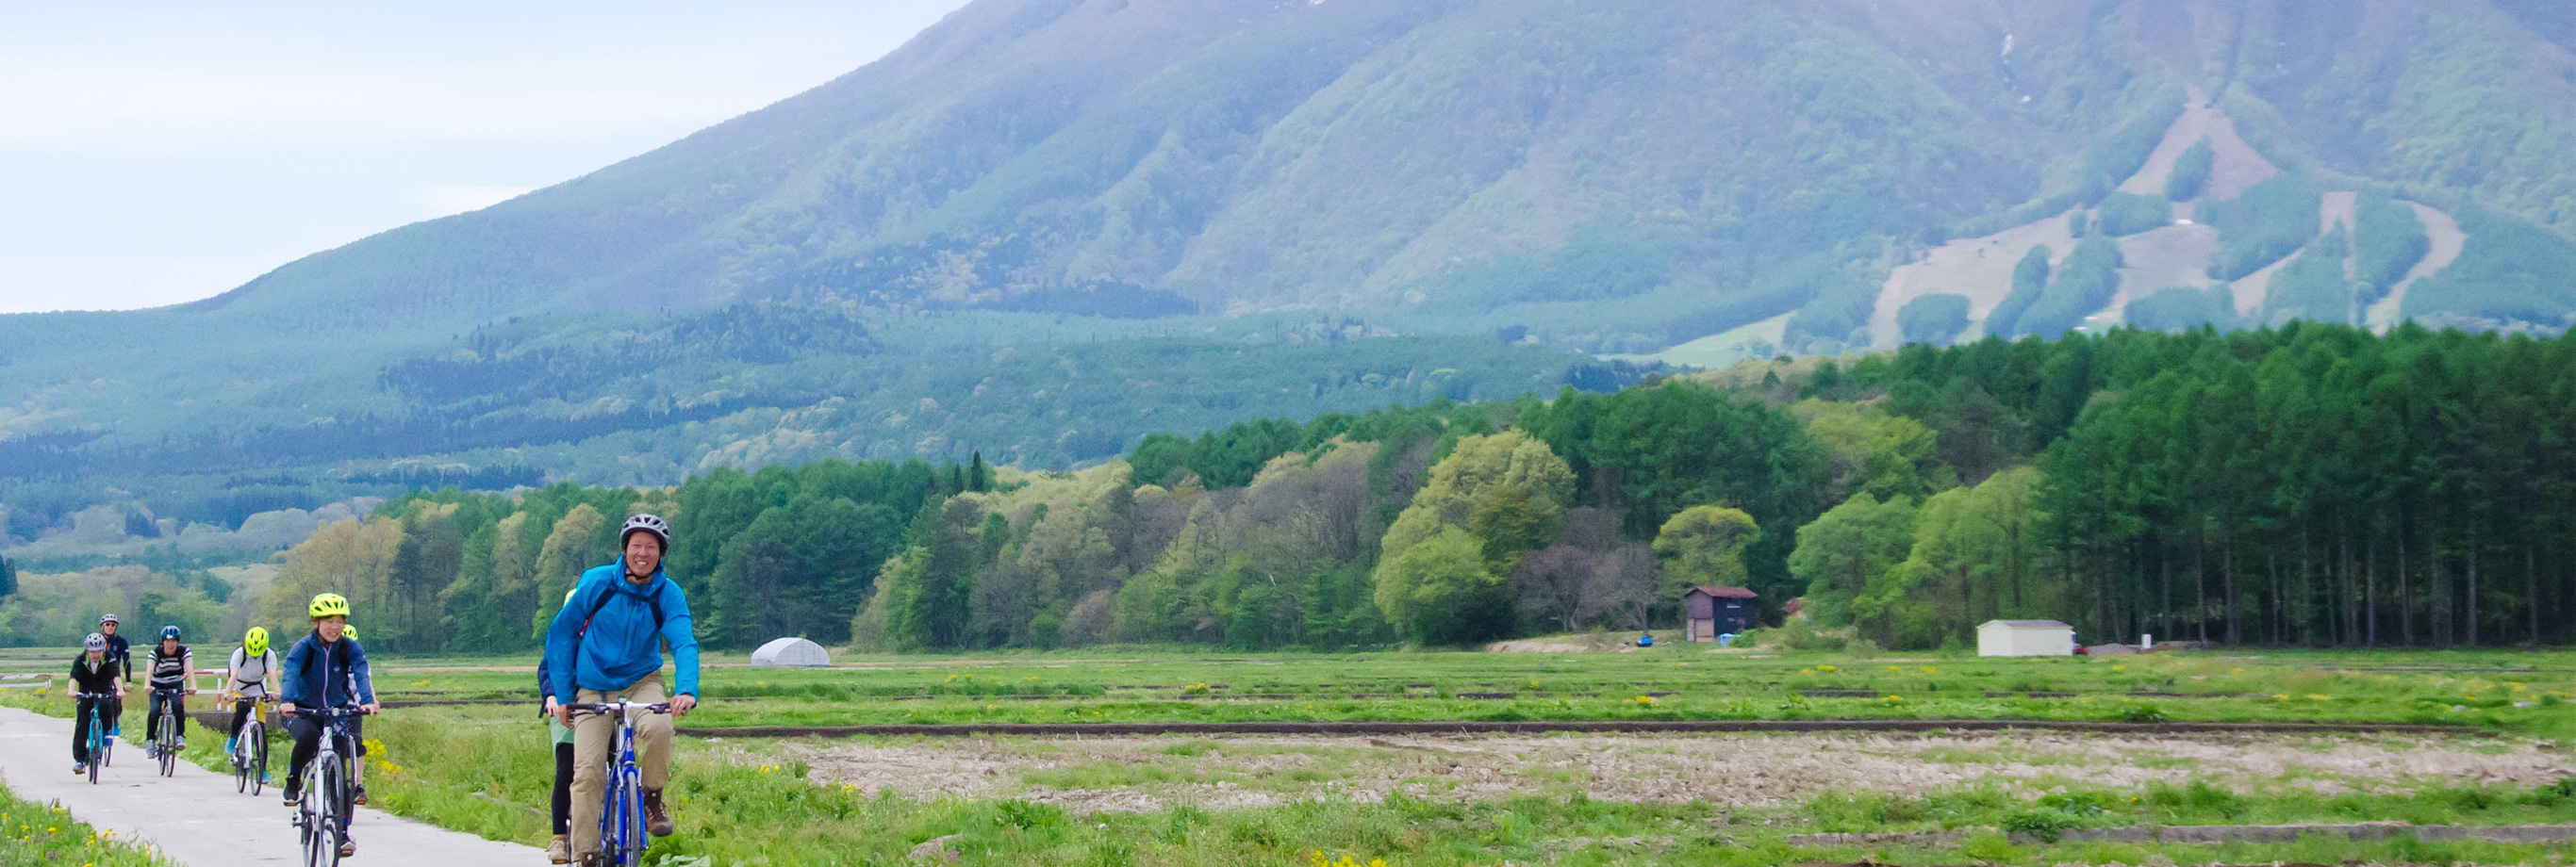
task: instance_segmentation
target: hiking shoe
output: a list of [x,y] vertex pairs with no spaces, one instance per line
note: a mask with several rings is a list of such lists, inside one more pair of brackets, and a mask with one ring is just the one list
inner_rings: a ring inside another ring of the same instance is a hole
[[78,776],[85,775],[87,771],[87,765],[83,763],[76,763],[73,769],[73,775]]
[[339,856],[343,858],[353,857],[356,852],[356,847],[353,840],[344,839],[340,845],[338,851]]
[[300,800],[301,793],[299,785],[292,783],[282,789],[282,802],[288,806],[295,806]]
[[355,785],[353,788],[353,802],[357,805],[364,805],[368,804],[368,797],[366,789],[363,785]]
[[646,819],[646,826],[649,834],[654,837],[666,837],[673,833],[674,826],[663,804],[662,790],[645,787],[642,791],[642,798]]
[[571,860],[567,835],[554,835],[546,849],[546,854],[550,864],[568,864]]

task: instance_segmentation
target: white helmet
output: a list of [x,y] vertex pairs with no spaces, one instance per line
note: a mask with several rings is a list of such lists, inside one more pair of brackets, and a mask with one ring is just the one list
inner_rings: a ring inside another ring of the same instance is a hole
[[106,638],[100,633],[94,632],[88,634],[85,638],[83,644],[86,651],[96,652],[105,650],[107,646]]
[[630,539],[632,534],[639,531],[650,532],[656,536],[664,552],[667,553],[671,546],[670,529],[668,523],[658,516],[647,513],[638,513],[626,520],[620,533],[620,544],[621,548]]

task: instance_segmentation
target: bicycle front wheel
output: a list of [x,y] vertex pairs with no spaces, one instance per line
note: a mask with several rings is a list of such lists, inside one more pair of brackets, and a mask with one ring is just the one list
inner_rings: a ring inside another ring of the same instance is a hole
[[630,764],[620,769],[617,804],[619,839],[614,851],[615,863],[621,867],[634,867],[643,863],[643,856],[649,842],[642,805],[639,770]]
[[93,718],[88,755],[89,761],[87,767],[88,780],[92,785],[97,785],[100,768],[105,761],[106,739],[103,734],[105,724],[103,720]]
[[345,784],[345,773],[336,755],[326,755],[314,759],[318,767],[312,787],[304,795],[316,804],[311,814],[313,827],[308,846],[309,867],[332,867],[338,863],[340,838],[345,832],[344,818],[346,801],[340,790]]

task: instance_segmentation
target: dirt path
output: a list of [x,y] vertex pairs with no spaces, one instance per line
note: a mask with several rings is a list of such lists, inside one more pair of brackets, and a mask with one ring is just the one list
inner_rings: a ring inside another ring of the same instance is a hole
[[[95,785],[69,773],[72,722],[13,708],[0,708],[0,776],[16,796],[37,803],[58,802],[76,819],[125,839],[149,842],[186,867],[237,867],[294,863],[300,855],[296,835],[274,789],[258,797],[236,792],[233,780],[181,761],[174,777],[162,778],[140,749],[118,743],[114,762]],[[545,864],[540,849],[491,841],[361,807],[351,829],[360,849],[350,865],[475,865],[479,867]],[[126,723],[140,728],[139,711],[128,709]],[[285,755],[275,755],[276,775],[284,776]],[[196,737],[221,737],[202,728],[193,730]]]
[[1143,811],[1187,802],[1208,808],[1266,805],[1320,797],[1373,800],[1393,791],[1463,800],[1492,800],[1552,791],[1627,802],[1709,801],[1732,807],[1772,806],[1835,791],[1872,791],[1911,797],[1962,784],[1985,783],[2034,792],[2071,784],[2130,788],[2204,780],[2246,790],[2376,791],[2466,780],[2522,785],[2546,784],[2571,773],[2569,758],[2533,742],[2429,736],[2112,735],[2026,732],[1989,734],[1326,736],[974,739],[751,745],[740,759],[806,761],[819,784],[957,797],[1016,797],[1056,803],[1081,811]]

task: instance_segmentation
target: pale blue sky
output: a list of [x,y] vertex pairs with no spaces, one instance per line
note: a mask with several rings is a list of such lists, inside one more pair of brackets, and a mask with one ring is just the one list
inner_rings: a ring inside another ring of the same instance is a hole
[[489,205],[519,192],[560,182],[813,87],[875,59],[957,7],[965,0],[772,0],[516,3],[458,0],[411,5],[307,2],[10,4],[0,12],[0,312],[155,307],[213,296],[292,259],[404,224]]

